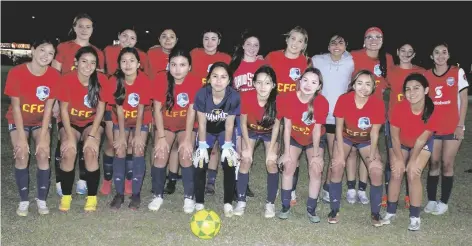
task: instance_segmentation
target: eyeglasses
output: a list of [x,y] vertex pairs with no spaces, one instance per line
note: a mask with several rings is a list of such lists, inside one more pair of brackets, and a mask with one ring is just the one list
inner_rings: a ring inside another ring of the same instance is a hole
[[368,35],[370,36],[366,36],[365,39],[366,40],[372,41],[373,40],[382,40],[383,38],[384,37],[380,35],[376,36],[374,36]]

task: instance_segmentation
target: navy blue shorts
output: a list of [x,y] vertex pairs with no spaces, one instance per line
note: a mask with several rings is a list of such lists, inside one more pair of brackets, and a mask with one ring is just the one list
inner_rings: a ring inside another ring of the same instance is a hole
[[358,149],[360,149],[371,145],[371,144],[370,140],[366,142],[362,143],[355,143],[348,139],[344,137],[343,138],[343,142],[348,145],[352,147],[354,147]]
[[240,115],[237,115],[235,118],[235,127],[236,135],[237,137],[241,137],[242,136],[241,132],[241,128]]
[[[290,139],[290,145],[293,146],[294,146],[303,150],[307,150],[308,149],[313,148],[313,143],[306,145],[305,146],[300,144],[292,137]],[[326,138],[326,134],[325,134],[321,136],[319,144],[319,148],[323,148],[324,150],[325,146]]]
[[[29,133],[30,133],[38,129],[40,129],[43,127],[41,126],[24,126],[24,131],[28,132]],[[11,132],[17,130],[16,125],[14,124],[8,124],[8,128],[9,132]],[[52,128],[52,124],[49,124],[48,128],[50,129]]]
[[[221,149],[225,142],[225,131],[223,131],[217,134],[209,133],[207,131],[206,136],[206,141],[210,148],[213,148],[214,145],[217,140]],[[232,138],[232,142],[236,147],[236,134],[233,130]],[[198,133],[197,131],[196,144],[195,146],[198,147]]]
[[257,141],[260,139],[261,140],[265,142],[269,142],[271,141],[272,133],[259,133],[252,131],[248,130],[248,134],[250,139]]
[[[93,125],[93,122],[91,122],[82,127],[72,124],[70,124],[72,128],[73,128],[79,132],[81,136],[87,127],[88,129],[88,127]],[[59,130],[64,127],[63,122],[59,122],[58,124],[58,128]],[[104,128],[105,130],[105,124],[102,120],[102,122],[100,122],[100,126]]]
[[104,114],[104,121],[112,121],[112,112],[110,111],[105,111]]
[[[142,124],[141,128],[141,132],[142,131],[148,132],[149,130],[149,125],[145,124]],[[124,131],[128,132],[132,130],[134,131],[135,129],[135,127],[125,127]],[[113,126],[113,130],[119,130],[119,126],[114,124]]]
[[441,135],[434,135],[434,139],[439,140],[459,140],[454,137],[454,132],[453,134]]
[[[423,150],[425,150],[429,152],[432,152],[434,144],[434,138],[432,135],[427,141],[423,148]],[[402,144],[401,147],[403,149],[409,152],[414,148],[412,148],[408,147]]]
[[326,133],[333,134],[335,134],[336,129],[336,125],[334,124],[325,124]]

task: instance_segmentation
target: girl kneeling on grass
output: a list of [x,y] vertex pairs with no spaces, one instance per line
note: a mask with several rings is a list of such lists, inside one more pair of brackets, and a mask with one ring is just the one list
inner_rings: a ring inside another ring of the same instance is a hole
[[[61,142],[61,153],[62,159],[60,169],[61,184],[63,195],[60,203],[59,210],[64,211],[69,211],[72,199],[71,194],[75,174],[74,165],[76,156],[78,151],[83,151],[85,166],[86,170],[85,175],[88,191],[87,201],[84,207],[85,211],[95,211],[97,206],[97,192],[100,179],[100,172],[98,162],[100,139],[104,129],[104,122],[102,121],[105,109],[105,98],[111,93],[106,75],[97,72],[98,56],[95,50],[90,45],[79,49],[75,57],[77,70],[72,71],[61,78],[59,85],[60,89],[58,93],[57,98],[60,103],[61,115],[61,121],[58,125]],[[84,142],[83,149],[77,149],[78,142]]]
[[20,216],[27,216],[29,205],[29,174],[28,163],[30,150],[28,140],[31,134],[36,144],[36,148],[35,155],[37,163],[37,196],[36,201],[39,214],[48,214],[49,210],[46,204],[46,200],[49,188],[50,178],[49,158],[50,148],[50,135],[49,131],[51,127],[50,123],[54,98],[57,93],[56,88],[58,81],[60,78],[59,72],[49,66],[53,59],[55,52],[55,48],[50,40],[44,39],[34,43],[32,47],[32,61],[27,63],[16,66],[9,71],[4,92],[11,100],[11,104],[6,115],[8,122],[8,126],[13,147],[13,151],[15,162],[15,177],[21,199],[16,213]]

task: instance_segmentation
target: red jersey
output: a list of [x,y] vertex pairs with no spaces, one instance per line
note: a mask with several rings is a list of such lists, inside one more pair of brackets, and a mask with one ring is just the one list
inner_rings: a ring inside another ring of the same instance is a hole
[[[381,72],[379,59],[369,57],[366,52],[366,49],[359,49],[361,50],[350,51],[354,61],[354,71],[353,76],[361,70],[367,70],[373,73],[374,75],[376,87],[374,94],[375,95],[383,100],[383,93],[387,85],[386,79],[382,76],[382,72]],[[393,58],[390,54],[386,53],[387,71],[387,78],[391,68],[394,65]]]
[[[199,89],[201,89],[200,79],[194,75],[190,73],[186,76],[182,84],[174,84],[174,104],[170,113],[166,108],[166,97],[168,85],[167,74],[168,73],[162,72],[157,74],[155,80],[153,80],[153,92],[152,99],[161,102],[164,125],[164,128],[173,132],[182,131],[186,129],[186,125],[187,111],[190,105],[195,101],[195,97]],[[195,124],[194,128],[198,128],[198,124],[195,120]]]
[[255,89],[255,87],[253,87],[253,80],[254,74],[260,67],[266,63],[264,60],[261,60],[257,59],[256,61],[252,62],[247,62],[242,60],[238,68],[234,73],[234,88],[239,91],[242,92],[250,91]]
[[433,132],[437,129],[440,124],[442,119],[439,118],[436,109],[425,124],[422,118],[422,113],[418,115],[412,113],[410,103],[406,100],[395,104],[391,114],[392,118],[390,119],[391,125],[395,126],[400,128],[400,140],[401,144],[408,147],[413,148],[417,139],[423,132],[427,130]]
[[260,106],[257,99],[257,92],[254,90],[244,93],[240,94],[241,96],[241,115],[243,114],[247,115],[247,127],[249,131],[264,134],[272,132],[272,126],[265,128],[257,122],[261,122],[265,111],[265,106]]
[[[68,73],[71,71],[76,69],[74,61],[77,51],[83,46],[78,45],[74,40],[70,40],[59,44],[57,48],[57,53],[55,57],[56,61],[62,64],[61,69],[61,74],[63,75]],[[98,61],[97,68],[104,69],[104,65],[105,61],[104,55],[102,51],[96,47],[90,44],[90,45],[97,53],[98,57]]]
[[277,86],[279,93],[283,92],[296,91],[296,82],[301,76],[304,71],[308,66],[307,58],[303,55],[301,55],[295,59],[291,59],[286,57],[283,50],[277,50],[269,53],[265,58],[268,64],[270,64],[274,70],[276,74],[277,80]]
[[[104,49],[104,53],[106,61],[106,70],[107,74],[112,75],[113,75],[118,68],[118,59],[117,61],[120,52],[122,48],[120,45],[109,45]],[[139,55],[140,63],[140,67],[147,75],[148,71],[147,72],[148,68],[147,63],[148,65],[148,59],[146,53],[142,51],[139,49],[137,49]]]
[[[81,127],[83,127],[94,121],[96,113],[96,108],[91,107],[88,102],[88,86],[84,86],[79,82],[77,70],[75,70],[61,77],[57,86],[59,89],[56,99],[62,102],[68,102],[68,106],[70,121],[71,124]],[[110,90],[110,88],[107,76],[101,73],[97,73],[98,78],[101,88],[99,94],[100,101],[105,102],[109,95],[113,94],[114,90]]]
[[340,96],[336,104],[334,111],[334,116],[337,118],[344,118],[343,136],[354,143],[364,143],[370,141],[370,132],[373,124],[383,124],[385,121],[385,109],[383,101],[377,97],[371,95],[362,109],[357,108],[355,101],[355,92],[352,91]]
[[206,78],[212,65],[216,62],[224,62],[229,64],[232,58],[227,54],[218,51],[215,55],[210,55],[206,54],[203,48],[194,48],[190,53],[192,60],[192,72],[200,78],[201,78],[201,85],[206,84]]
[[148,59],[148,65],[147,63],[149,73],[148,74],[151,78],[155,78],[153,77],[158,73],[164,71],[169,70],[169,54],[164,53],[162,49],[163,48],[158,47],[157,48],[153,48],[149,49],[147,53]]
[[437,132],[438,135],[444,135],[453,134],[459,122],[459,111],[460,107],[459,92],[469,86],[463,69],[454,66],[450,66],[446,73],[440,76],[436,75],[431,69],[426,71],[424,75],[427,79],[429,83],[429,94],[435,106],[435,111],[437,111],[443,119],[442,123]]
[[329,105],[327,99],[321,95],[317,95],[313,102],[313,119],[311,120],[306,119],[308,112],[308,103],[301,103],[296,92],[288,92],[279,97],[277,101],[277,118],[281,119],[283,117],[291,120],[292,126],[291,137],[298,143],[303,146],[306,146],[313,143],[312,131],[315,124],[322,124],[321,131],[321,136],[325,134],[326,131],[324,125],[325,124],[329,109]]
[[[46,72],[40,76],[33,75],[29,70],[26,63],[11,68],[7,76],[4,94],[11,97],[18,97],[20,100],[21,113],[24,126],[37,126],[41,125],[45,106],[46,99],[54,99],[57,94],[57,84],[60,78],[60,75],[58,71],[51,67],[47,67]],[[15,124],[13,117],[12,105],[10,105],[6,114],[6,118],[9,124]]]
[[[124,80],[125,92],[125,97],[122,105],[125,119],[124,123],[125,123],[124,127],[135,127],[136,125],[138,110],[138,105],[141,104],[145,106],[143,117],[142,125],[148,125],[152,120],[152,114],[150,104],[151,106],[151,94],[150,89],[152,85],[148,77],[143,73],[139,73],[132,85],[127,84]],[[110,78],[110,84],[113,92],[108,95],[107,102],[111,105],[117,105],[113,94],[116,90],[117,80],[115,76]],[[118,119],[116,113],[112,110],[112,120],[113,124],[118,125]]]
[[387,79],[387,86],[391,89],[390,94],[389,105],[389,109],[390,113],[396,103],[400,102],[404,99],[403,90],[403,85],[406,77],[412,73],[418,73],[422,74],[426,71],[424,68],[417,66],[413,66],[412,69],[404,69],[397,66],[393,66],[388,70]]

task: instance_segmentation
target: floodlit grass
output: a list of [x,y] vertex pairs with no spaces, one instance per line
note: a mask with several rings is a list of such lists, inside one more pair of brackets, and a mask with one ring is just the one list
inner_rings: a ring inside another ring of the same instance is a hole
[[[149,165],[143,187],[141,208],[135,212],[127,208],[128,198],[120,211],[111,211],[108,206],[113,196],[99,196],[98,212],[86,214],[83,210],[85,196],[73,195],[72,209],[67,213],[58,211],[59,199],[55,191],[53,170],[51,186],[47,202],[50,209],[50,215],[40,216],[37,212],[34,200],[36,192],[36,166],[33,158],[30,168],[30,212],[28,217],[18,217],[15,212],[19,199],[14,178],[14,167],[11,145],[6,121],[4,117],[10,99],[2,95],[2,115],[1,188],[2,245],[471,245],[472,211],[472,198],[470,188],[471,174],[464,173],[465,169],[472,168],[472,164],[467,160],[472,157],[470,150],[472,135],[469,129],[456,161],[454,184],[448,213],[441,216],[422,214],[421,232],[407,232],[408,220],[408,210],[404,209],[403,193],[400,198],[397,220],[391,225],[375,228],[370,225],[370,205],[350,205],[344,200],[346,188],[345,184],[339,225],[331,225],[326,222],[330,205],[319,202],[317,213],[321,216],[322,220],[320,224],[311,224],[306,217],[306,206],[308,177],[305,157],[301,161],[300,179],[297,191],[298,203],[292,210],[292,216],[285,222],[276,218],[266,220],[263,216],[266,193],[266,171],[263,163],[264,157],[263,146],[259,145],[255,152],[254,165],[250,177],[250,186],[255,193],[255,198],[248,198],[247,208],[244,217],[225,218],[223,214],[223,194],[222,171],[218,175],[216,196],[206,198],[206,207],[214,210],[221,216],[222,226],[219,235],[211,241],[200,240],[191,233],[189,224],[191,216],[183,213],[183,191],[182,182],[178,183],[176,193],[166,197],[163,205],[158,212],[148,211],[147,206],[152,197]],[[466,125],[472,125],[472,110],[469,110]],[[2,67],[2,90],[4,85],[7,68]],[[381,151],[384,152],[383,139],[379,141]],[[280,210],[280,197],[278,197],[276,207]],[[426,171],[422,177],[425,184]],[[52,148],[56,145],[54,137]]]

